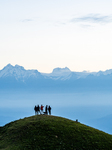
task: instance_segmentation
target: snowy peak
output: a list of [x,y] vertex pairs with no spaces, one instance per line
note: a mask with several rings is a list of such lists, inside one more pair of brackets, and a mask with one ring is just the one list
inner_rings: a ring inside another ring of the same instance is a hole
[[59,80],[57,79],[62,80],[68,80],[70,78],[71,74],[72,73],[70,69],[66,67],[64,68],[58,68],[60,67],[53,69],[52,73],[46,74],[45,73],[43,74],[45,78],[53,79],[54,80]]
[[22,67],[17,65],[13,66],[10,64],[9,64],[3,68],[0,72],[0,77],[4,77],[13,76],[13,75],[16,76],[17,74],[17,76],[24,73],[25,71],[26,70]]
[[6,71],[9,70],[17,69],[18,71],[18,69],[21,70],[25,70],[24,67],[17,65],[13,66],[10,64],[9,64],[2,69]]
[[53,69],[52,74],[57,75],[64,75],[62,74],[66,75],[64,74],[70,74],[71,72],[69,68],[65,67],[66,68],[57,68]]
[[21,70],[25,70],[24,67],[17,65],[15,65],[15,69]]
[[14,68],[13,67],[11,64],[9,64],[3,68],[3,70],[8,71]]
[[97,76],[103,75],[107,75],[112,74],[112,69],[104,71],[99,71],[97,74]]
[[24,81],[24,79],[26,79],[30,77],[38,77],[40,75],[41,77],[41,74],[36,70],[25,70],[24,67],[17,65],[13,66],[10,64],[9,64],[3,68],[0,72],[0,77],[15,77],[17,81],[19,79]]

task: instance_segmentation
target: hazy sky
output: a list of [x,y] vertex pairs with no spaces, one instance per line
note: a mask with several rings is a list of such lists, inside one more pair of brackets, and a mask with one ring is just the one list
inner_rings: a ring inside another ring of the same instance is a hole
[[41,72],[51,72],[53,68],[60,67],[67,67],[74,71],[81,71],[85,70],[94,71],[112,69],[112,0],[0,0],[0,70],[9,63],[13,65],[17,64],[22,66],[26,69],[36,69]]

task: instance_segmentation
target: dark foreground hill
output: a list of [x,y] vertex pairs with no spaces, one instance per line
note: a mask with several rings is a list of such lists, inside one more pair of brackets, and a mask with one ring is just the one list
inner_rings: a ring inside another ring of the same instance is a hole
[[111,150],[112,148],[112,136],[103,132],[74,121],[69,120],[64,118],[52,116],[44,115],[37,115],[39,116],[34,116],[18,120],[10,123],[0,128],[0,149],[3,150]]

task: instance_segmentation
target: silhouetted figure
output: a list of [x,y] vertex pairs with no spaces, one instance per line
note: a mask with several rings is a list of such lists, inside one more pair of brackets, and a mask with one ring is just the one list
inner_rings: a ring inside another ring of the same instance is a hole
[[76,119],[76,122],[78,122],[78,119]]
[[46,105],[44,114],[48,114],[48,105]]
[[40,108],[38,104],[37,109],[37,116],[40,111]]
[[37,112],[37,109],[36,104],[34,108],[35,112],[35,116]]
[[45,106],[41,105],[40,110],[41,108],[41,114],[43,114],[43,107]]
[[49,115],[51,115],[51,109],[50,104],[48,108]]

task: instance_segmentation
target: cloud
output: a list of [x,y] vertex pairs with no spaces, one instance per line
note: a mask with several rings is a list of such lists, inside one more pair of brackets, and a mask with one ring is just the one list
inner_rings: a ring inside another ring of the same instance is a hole
[[90,28],[94,26],[86,24],[85,24],[81,24],[80,27],[85,28]]
[[22,22],[30,22],[34,20],[31,19],[26,19],[22,20]]
[[85,16],[84,16],[71,19],[70,22],[75,22],[73,23],[77,22],[81,22],[88,23],[86,22],[93,23],[112,23],[112,16],[111,15],[109,16],[104,15],[106,16],[102,16],[98,14],[90,14]]

